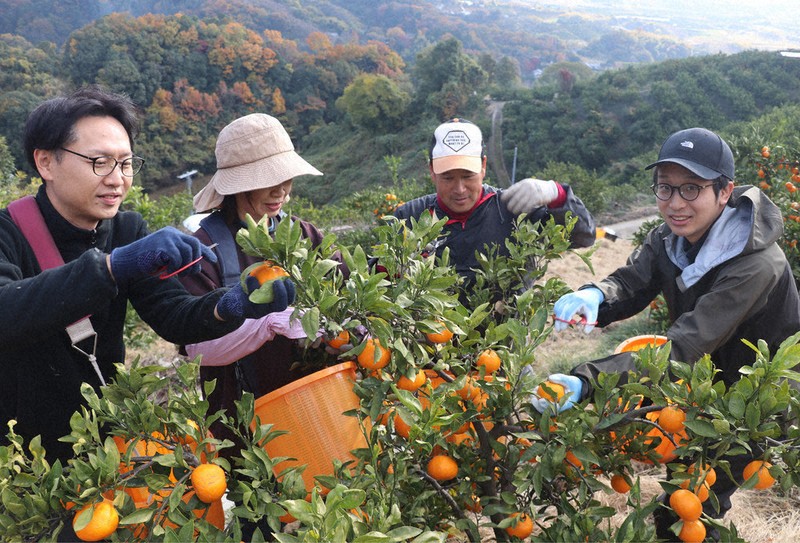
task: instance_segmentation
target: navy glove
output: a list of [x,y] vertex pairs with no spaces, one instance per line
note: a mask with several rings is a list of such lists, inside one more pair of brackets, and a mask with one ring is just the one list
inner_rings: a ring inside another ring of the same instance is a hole
[[547,409],[557,409],[558,413],[571,408],[577,403],[580,402],[583,390],[583,383],[579,377],[556,373],[549,376],[542,385],[548,385],[552,383],[560,385],[564,387],[564,394],[560,404],[549,399],[540,397],[536,392],[532,394],[529,401],[532,405],[539,413],[543,413]]
[[246,282],[247,292],[238,284],[230,288],[219,301],[216,307],[218,315],[224,320],[247,318],[255,319],[263,317],[270,313],[283,311],[295,300],[295,285],[289,278],[272,281],[273,299],[270,303],[255,303],[249,300],[249,292],[258,289],[260,285],[258,279],[253,276],[248,276]]
[[[597,323],[599,307],[604,299],[603,293],[597,288],[591,287],[567,294],[559,298],[554,305],[554,312],[556,321],[554,327],[556,331],[562,331],[571,324],[583,324],[585,333],[591,332]],[[582,317],[580,321],[574,321],[575,314]]]
[[[216,262],[217,258],[213,250],[203,244],[196,238],[185,234],[173,227],[165,227],[128,245],[116,248],[111,252],[110,259],[112,275],[117,283],[123,283],[156,274],[160,272],[167,273],[174,271],[202,257],[206,258],[211,262]],[[178,275],[186,275],[199,272],[200,266],[199,260]]]

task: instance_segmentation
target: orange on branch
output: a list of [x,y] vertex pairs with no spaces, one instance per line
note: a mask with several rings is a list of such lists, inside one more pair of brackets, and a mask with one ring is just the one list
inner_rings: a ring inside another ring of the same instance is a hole
[[631,490],[631,486],[626,479],[624,475],[620,474],[613,474],[610,480],[611,487],[617,492],[623,494]]
[[[677,457],[675,450],[688,436],[685,429],[682,431],[673,435],[672,437],[675,443],[657,427],[652,427],[646,434],[645,443],[649,445],[659,440],[656,446],[651,449],[655,455],[658,462],[664,464],[672,461]],[[659,417],[659,411],[646,413],[646,419],[653,421],[657,421]],[[652,463],[651,459],[644,457],[636,457],[637,460],[647,463]]]
[[706,483],[709,487],[714,485],[717,479],[717,475],[715,469],[705,464],[702,468],[699,468],[699,464],[693,464],[687,469],[687,473],[692,474],[696,471],[700,471],[701,472],[699,476],[700,480]]
[[476,365],[479,367],[484,367],[487,374],[493,373],[500,369],[502,361],[497,352],[492,349],[486,349],[480,353],[476,361]]
[[757,481],[754,488],[759,489],[766,489],[770,487],[775,483],[775,479],[768,471],[772,464],[761,460],[753,460],[745,466],[743,473],[743,477],[745,481],[749,480],[752,477],[757,475]]
[[116,531],[119,523],[119,516],[110,499],[104,499],[103,501],[95,504],[88,504],[79,510],[73,519],[73,529],[81,523],[87,515],[91,515],[91,518],[85,526],[78,530],[75,530],[76,536],[83,541],[100,541],[107,538]]
[[446,481],[455,478],[458,473],[458,464],[450,455],[440,454],[432,457],[428,463],[427,468],[427,472],[430,476],[438,481]]
[[207,463],[200,465],[193,470],[190,477],[191,482],[197,496],[203,503],[211,503],[221,499],[227,489],[227,484],[224,470],[219,465]]
[[481,389],[476,385],[474,380],[471,376],[467,376],[465,382],[464,386],[460,389],[456,391],[462,400],[473,400],[481,394]]
[[357,358],[359,365],[364,368],[370,370],[376,370],[381,369],[388,365],[390,358],[390,353],[389,349],[383,347],[379,339],[375,338],[366,339],[364,348]]
[[395,432],[402,437],[408,439],[410,435],[410,430],[411,426],[405,422],[399,414],[395,414],[394,419],[394,424]]
[[706,529],[704,524],[699,519],[691,521],[684,521],[679,534],[679,539],[685,543],[701,543],[705,540],[706,534]]
[[702,513],[702,503],[699,497],[694,493],[686,489],[681,488],[672,493],[669,499],[670,506],[677,515],[684,521],[690,521],[699,519]]
[[572,451],[567,451],[565,458],[565,462],[567,462],[570,466],[576,469],[582,469],[583,466],[581,461],[576,457]]
[[446,343],[451,340],[454,334],[447,327],[442,321],[437,321],[440,325],[442,329],[438,332],[432,332],[426,333],[427,340],[432,343],[437,344],[441,344]]
[[510,518],[517,518],[517,523],[504,529],[509,536],[520,539],[524,539],[530,536],[533,530],[533,521],[529,514],[516,512],[510,515]]
[[679,406],[667,406],[661,410],[657,421],[664,430],[670,433],[679,433],[685,428],[684,424],[686,417],[685,413]]
[[419,370],[415,376],[413,380],[403,375],[400,376],[396,383],[398,388],[408,391],[413,392],[423,386],[427,380],[427,376],[424,370]]

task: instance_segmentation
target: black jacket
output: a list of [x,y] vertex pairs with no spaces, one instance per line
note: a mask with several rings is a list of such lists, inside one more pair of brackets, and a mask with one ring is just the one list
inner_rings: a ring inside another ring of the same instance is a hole
[[[479,268],[476,251],[484,252],[484,245],[497,245],[501,254],[506,254],[505,241],[513,234],[516,216],[509,211],[500,197],[503,191],[484,184],[485,195],[493,195],[477,207],[464,222],[451,220],[444,226],[443,233],[447,235],[437,247],[437,254],[440,255],[446,246],[450,249],[450,257],[459,275],[465,278],[467,285],[471,284],[475,275],[473,269]],[[567,185],[562,185],[566,193],[566,200],[563,206],[558,208],[539,207],[531,211],[527,216],[527,220],[545,222],[552,216],[558,224],[565,224],[567,212],[571,212],[579,219],[571,233],[570,241],[574,247],[589,247],[595,242],[595,224],[593,218],[582,202]],[[405,203],[396,209],[393,215],[401,219],[419,218],[423,212],[433,212],[439,219],[448,215],[438,204],[436,194],[430,194]]]
[[[0,381],[0,418],[3,424],[0,441],[5,443],[6,421],[17,419],[15,431],[28,440],[40,433],[49,460],[71,457],[71,447],[57,440],[70,432],[69,418],[84,403],[80,391],[81,383],[86,382],[98,389],[100,383],[86,356],[72,347],[65,327],[89,314],[97,336],[97,360],[106,382],[114,376],[113,364],[126,362],[123,329],[128,301],[157,334],[173,343],[190,343],[218,337],[239,326],[242,321],[222,323],[214,318],[213,311],[221,291],[198,297],[189,294],[177,279],[160,280],[153,277],[118,286],[107,269],[106,256],[113,248],[126,245],[148,234],[142,215],[132,212],[119,212],[113,219],[101,221],[92,231],[76,228],[58,214],[49,201],[42,185],[36,199],[65,264],[42,272],[30,246],[5,209],[0,211]],[[91,352],[92,339],[80,343],[85,351]]]

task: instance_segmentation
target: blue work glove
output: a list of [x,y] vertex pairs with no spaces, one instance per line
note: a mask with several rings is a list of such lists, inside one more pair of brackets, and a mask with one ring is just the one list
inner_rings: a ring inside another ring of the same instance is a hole
[[195,237],[185,234],[173,227],[165,227],[153,233],[130,244],[113,249],[110,256],[111,271],[117,284],[161,273],[170,273],[196,260],[195,264],[182,271],[179,275],[186,275],[199,272],[200,268],[199,259],[205,257],[211,262],[216,262],[217,258],[214,252]]
[[564,387],[564,395],[558,404],[555,403],[549,399],[540,397],[537,393],[533,393],[530,398],[530,402],[534,408],[540,413],[544,413],[546,409],[557,409],[558,413],[571,408],[582,399],[583,387],[583,383],[580,378],[574,376],[557,373],[549,375],[543,385],[553,383],[558,384]]
[[529,213],[540,207],[545,206],[557,199],[559,194],[558,187],[555,181],[530,178],[526,178],[515,183],[510,187],[502,191],[501,198],[510,212],[516,215],[524,212]]
[[[585,333],[590,333],[594,328],[597,322],[599,307],[604,299],[603,293],[597,288],[592,287],[583,289],[564,295],[557,300],[554,306],[555,323],[554,327],[557,332],[565,329],[572,324],[583,324]],[[575,319],[576,314],[580,316],[580,319]]]
[[272,281],[273,299],[270,303],[254,303],[249,298],[249,293],[259,288],[260,284],[257,278],[249,275],[246,282],[247,292],[242,288],[241,284],[237,284],[229,289],[218,302],[216,307],[218,315],[224,320],[246,318],[257,319],[271,313],[285,310],[295,300],[295,286],[291,279],[280,279]]

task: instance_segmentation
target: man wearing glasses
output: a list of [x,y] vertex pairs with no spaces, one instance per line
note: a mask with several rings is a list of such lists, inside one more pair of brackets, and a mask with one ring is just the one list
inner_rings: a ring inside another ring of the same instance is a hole
[[[294,298],[294,284],[277,281],[272,304],[252,304],[240,285],[197,296],[189,294],[175,275],[199,271],[201,257],[216,261],[215,253],[195,238],[170,227],[150,233],[140,214],[118,210],[145,160],[133,154],[133,144],[138,131],[137,110],[129,98],[87,86],[67,96],[44,101],[27,118],[24,137],[25,155],[43,182],[26,216],[15,215],[16,202],[0,212],[0,426],[0,443],[4,443],[8,420],[16,420],[15,432],[28,440],[40,434],[49,460],[70,458],[72,446],[57,440],[70,432],[69,417],[84,404],[79,390],[84,381],[97,389],[114,376],[114,364],[125,362],[123,330],[128,302],[161,337],[176,344],[194,343],[220,337],[239,327],[246,318],[259,318],[273,311],[282,311]],[[54,246],[55,264],[34,250]],[[44,223],[34,236],[25,229],[38,218]],[[50,244],[40,241],[52,236]]]
[[[700,127],[672,133],[662,145],[657,161],[646,167],[653,170],[653,190],[664,223],[650,232],[641,247],[630,256],[627,263],[599,283],[586,285],[558,300],[555,305],[556,330],[562,330],[571,323],[583,325],[586,331],[638,314],[659,294],[663,294],[669,311],[670,326],[665,336],[672,342],[670,359],[692,364],[708,353],[719,370],[718,376],[728,387],[738,380],[740,367],[753,364],[756,355],[742,340],[756,344],[763,339],[774,353],[781,342],[800,330],[800,301],[791,268],[777,241],[783,234],[783,219],[777,206],[755,186],[734,186],[734,157],[728,145],[716,134]],[[592,386],[600,372],[625,372],[635,369],[631,353],[623,353],[577,366],[568,375],[556,374],[547,378],[566,386],[571,400],[563,409],[591,395]],[[720,470],[714,490],[720,501],[720,511],[706,510],[709,515],[720,518],[731,507],[730,497],[737,486]],[[666,508],[659,508],[656,523],[658,537],[675,540],[669,529],[675,519],[668,517]],[[534,395],[532,402],[539,412],[545,410],[547,403]],[[731,472],[741,475],[747,456],[738,467],[732,459]]]

